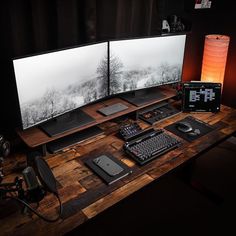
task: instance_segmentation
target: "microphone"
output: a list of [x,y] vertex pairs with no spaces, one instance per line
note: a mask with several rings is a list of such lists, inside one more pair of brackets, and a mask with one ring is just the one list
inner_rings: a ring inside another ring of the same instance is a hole
[[41,201],[43,198],[45,194],[45,192],[41,187],[36,176],[34,169],[30,166],[29,166],[25,168],[22,173],[24,180],[26,184],[27,190],[26,197],[27,201],[32,203]]

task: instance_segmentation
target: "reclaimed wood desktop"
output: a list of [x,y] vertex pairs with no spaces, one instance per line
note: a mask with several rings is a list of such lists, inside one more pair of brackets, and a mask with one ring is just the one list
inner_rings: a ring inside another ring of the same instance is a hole
[[[106,209],[145,186],[193,159],[203,152],[211,148],[224,140],[236,131],[236,110],[226,106],[222,106],[220,112],[216,113],[192,113],[191,115],[215,127],[213,131],[197,139],[191,143],[183,140],[183,145],[175,150],[171,151],[141,167],[135,164],[124,152],[122,148],[124,142],[117,137],[118,125],[113,121],[108,121],[102,124],[102,128],[106,130],[105,135],[77,145],[58,154],[50,155],[45,157],[51,168],[58,182],[59,193],[64,207],[63,219],[53,223],[47,223],[35,215],[31,218],[22,214],[18,211],[1,219],[1,235],[42,235],[46,234],[51,235],[62,235],[87,221]],[[97,156],[105,153],[110,153],[132,168],[133,173],[119,181],[109,186],[107,185],[89,169],[83,164],[83,160],[89,156]],[[49,217],[55,217],[58,206],[57,200],[50,194],[40,202],[39,211]],[[187,116],[190,113],[181,113],[177,115],[156,124],[154,128],[162,128]],[[24,153],[16,153],[8,158],[9,163],[20,161],[26,157]],[[20,173],[11,173],[5,177],[4,182],[11,180]],[[140,122],[141,126],[148,127],[146,123]],[[9,164],[8,169],[14,164]]]

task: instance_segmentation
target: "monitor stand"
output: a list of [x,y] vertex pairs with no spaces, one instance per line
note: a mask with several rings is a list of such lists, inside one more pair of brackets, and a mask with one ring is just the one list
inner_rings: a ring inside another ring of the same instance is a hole
[[68,148],[79,143],[103,134],[104,132],[102,129],[97,126],[93,126],[91,127],[86,129],[72,134],[66,136],[53,141],[47,144],[47,151],[50,153],[56,153],[66,148]]
[[120,95],[121,98],[136,106],[140,106],[145,105],[151,102],[153,102],[157,100],[165,98],[165,95],[162,93],[161,93],[160,89],[156,88],[152,88],[148,89],[135,91],[128,93]]
[[68,113],[44,123],[39,126],[45,133],[51,137],[58,135],[73,129],[76,128],[83,126],[92,122],[96,120],[81,110],[79,109],[76,110]]

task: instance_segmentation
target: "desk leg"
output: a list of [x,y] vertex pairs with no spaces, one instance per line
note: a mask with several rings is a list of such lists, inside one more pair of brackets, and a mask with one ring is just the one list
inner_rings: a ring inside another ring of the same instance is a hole
[[46,144],[44,144],[41,146],[42,156],[46,156],[47,154],[47,149]]
[[36,155],[42,155],[42,157],[45,157],[47,155],[47,151],[46,144],[44,144],[36,148],[28,150],[26,157],[26,160],[27,166],[33,166],[34,164],[33,162]]

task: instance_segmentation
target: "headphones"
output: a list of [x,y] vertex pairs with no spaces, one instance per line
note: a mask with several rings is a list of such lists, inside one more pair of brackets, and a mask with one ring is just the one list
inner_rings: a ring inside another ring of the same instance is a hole
[[9,155],[10,151],[10,143],[4,139],[4,138],[1,134],[0,137],[0,157],[5,157]]

